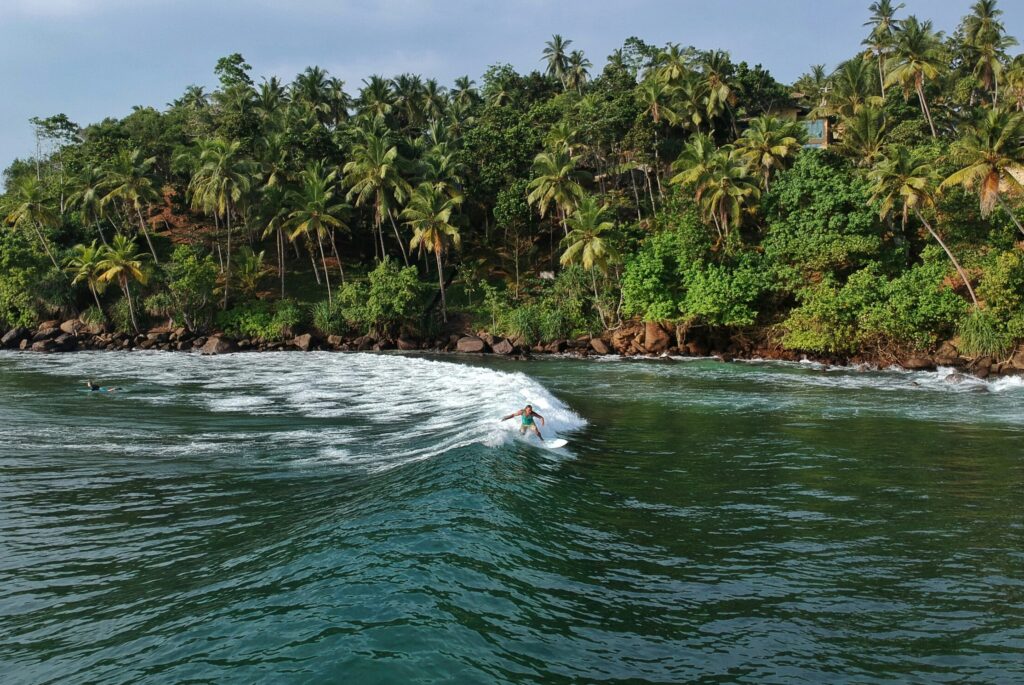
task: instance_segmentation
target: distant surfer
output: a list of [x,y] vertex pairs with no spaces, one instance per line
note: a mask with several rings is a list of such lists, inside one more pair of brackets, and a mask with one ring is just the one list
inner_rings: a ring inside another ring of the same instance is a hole
[[531,429],[543,443],[543,438],[535,422],[535,419],[540,419],[541,425],[545,425],[545,421],[544,417],[534,411],[531,405],[527,404],[525,408],[502,418],[502,422],[518,416],[521,416],[520,435],[525,434],[527,430]]
[[101,386],[97,384],[91,380],[86,380],[85,383],[89,391],[94,392],[114,392],[119,390],[122,388],[114,387],[109,387]]

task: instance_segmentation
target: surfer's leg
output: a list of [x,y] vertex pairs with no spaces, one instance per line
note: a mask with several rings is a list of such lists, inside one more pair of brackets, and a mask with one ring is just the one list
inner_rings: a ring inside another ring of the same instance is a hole
[[533,424],[533,429],[538,438],[543,442],[543,438],[536,424]]

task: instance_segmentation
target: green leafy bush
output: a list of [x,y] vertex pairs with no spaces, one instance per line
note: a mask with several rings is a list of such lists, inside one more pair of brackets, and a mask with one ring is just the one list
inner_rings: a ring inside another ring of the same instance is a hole
[[993,312],[979,309],[972,312],[969,316],[965,317],[958,330],[960,338],[959,350],[968,355],[988,355],[998,358],[1005,356],[1012,348],[1012,339]]
[[263,301],[256,301],[240,304],[225,311],[219,312],[216,317],[217,325],[227,334],[236,337],[272,341],[291,336],[303,320],[301,307],[294,300],[286,299],[273,304]]
[[341,318],[349,327],[382,336],[395,333],[399,327],[412,321],[417,315],[417,304],[424,289],[418,278],[415,267],[401,267],[389,259],[384,259],[368,275],[368,283],[351,281],[339,290],[337,302]]
[[182,245],[176,248],[165,268],[168,296],[164,315],[179,320],[193,330],[198,330],[208,325],[212,318],[214,299],[214,290],[217,284],[218,268],[211,255],[205,254],[193,247]]
[[310,309],[313,326],[322,333],[326,335],[339,335],[345,332],[345,324],[338,305],[325,300],[313,304]]
[[[135,329],[132,323],[128,298],[120,297],[108,310],[111,322],[115,331],[122,333],[136,333]],[[144,309],[133,294],[133,299],[132,306],[134,306],[136,319],[138,323],[140,330],[145,330],[148,326],[149,322]]]
[[977,288],[977,294],[985,303],[985,308],[995,320],[995,325],[1004,331],[1011,340],[1019,340],[1024,339],[1024,252],[1018,249],[996,253],[985,270],[984,275]]

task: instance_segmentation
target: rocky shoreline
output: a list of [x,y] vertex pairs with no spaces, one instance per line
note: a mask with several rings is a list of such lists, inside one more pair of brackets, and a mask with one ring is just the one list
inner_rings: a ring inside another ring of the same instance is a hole
[[406,335],[378,339],[368,335],[349,337],[306,332],[277,341],[236,339],[222,333],[201,334],[182,327],[163,326],[135,335],[109,331],[105,326],[70,319],[45,321],[35,329],[13,328],[0,337],[0,348],[40,353],[70,352],[80,350],[130,351],[135,350],[179,351],[211,355],[235,352],[300,351],[380,351],[393,350],[441,353],[491,354],[525,360],[533,355],[560,354],[578,357],[617,355],[625,357],[679,355],[699,357],[716,357],[724,361],[751,359],[794,361],[808,360],[836,366],[866,364],[883,367],[897,365],[909,370],[933,370],[941,366],[980,378],[992,376],[1024,375],[1024,345],[1019,346],[1007,360],[998,360],[988,357],[968,357],[961,355],[952,342],[944,342],[935,351],[885,359],[872,355],[854,355],[846,357],[828,357],[808,355],[766,344],[732,339],[695,336],[680,328],[672,328],[653,322],[629,322],[598,336],[586,336],[533,345],[483,332],[451,334],[445,337],[421,339]]

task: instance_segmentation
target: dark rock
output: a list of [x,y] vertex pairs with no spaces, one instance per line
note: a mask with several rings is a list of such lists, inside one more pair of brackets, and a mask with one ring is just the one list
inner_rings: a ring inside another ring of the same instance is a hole
[[214,355],[232,352],[237,349],[235,343],[229,339],[218,336],[215,336],[208,339],[202,347],[201,353],[205,355]]
[[62,322],[59,320],[48,320],[40,323],[37,330],[52,329],[59,329]]
[[1008,362],[1016,371],[1024,371],[1024,345],[1020,345]]
[[343,341],[342,337],[338,335],[331,335],[327,337],[327,343],[331,348],[335,349],[339,349],[342,345]]
[[6,349],[16,347],[22,340],[26,338],[29,332],[28,330],[22,327],[17,327],[7,332],[0,340],[0,348]]
[[495,354],[504,355],[509,355],[513,353],[514,347],[511,342],[503,338],[497,338],[492,346],[492,350]]
[[608,355],[611,351],[607,343],[602,338],[592,338],[590,341],[590,347],[597,355]]
[[456,350],[461,353],[481,353],[486,351],[487,345],[485,341],[478,337],[474,336],[465,336],[458,339],[456,345]]
[[376,341],[373,337],[366,335],[367,336],[362,336],[355,339],[352,344],[356,350],[363,351],[371,350],[376,343]]
[[969,370],[976,376],[983,379],[988,377],[991,373],[992,362],[992,358],[987,356],[979,358],[970,363]]
[[707,345],[698,341],[692,341],[685,344],[685,353],[690,356],[701,357],[706,357],[709,353],[709,349]]
[[191,347],[196,348],[202,348],[206,343],[208,339],[204,336],[199,336],[192,342]]
[[32,343],[29,338],[25,338],[20,341],[19,346],[19,350],[25,350],[29,349]]
[[540,344],[532,346],[531,351],[537,354],[542,354],[546,352],[545,346]]
[[40,328],[31,338],[32,342],[36,342],[55,339],[54,338],[61,334],[61,330],[57,327],[52,327],[48,328]]
[[161,344],[157,338],[147,338],[138,343],[138,348],[144,350],[148,350],[156,348]]
[[545,346],[545,351],[549,353],[560,353],[564,352],[567,348],[568,344],[566,340],[557,340],[552,342]]
[[189,335],[189,329],[183,326],[174,329],[170,335],[170,341],[176,341],[181,340],[185,338]]
[[310,350],[313,346],[315,341],[312,335],[308,333],[300,335],[292,339],[291,344],[300,350],[305,352]]
[[395,349],[395,344],[392,340],[388,339],[384,339],[379,342],[375,347],[376,351],[387,350],[391,350]]
[[58,347],[55,341],[51,339],[46,339],[42,340],[36,341],[31,344],[30,351],[37,352],[51,352],[56,351]]
[[654,354],[660,354],[666,351],[669,346],[672,342],[672,338],[661,325],[655,322],[645,322],[644,347],[647,352]]
[[399,350],[406,351],[416,350],[418,347],[415,341],[405,336],[399,336],[396,341],[396,345]]
[[76,335],[65,333],[56,337],[53,342],[57,350],[62,351],[73,351],[77,346],[77,340]]
[[619,328],[613,331],[611,335],[611,346],[618,354],[631,354],[631,348],[635,347],[634,343],[642,344],[642,338],[644,334],[644,326],[637,322],[628,322]]
[[59,328],[64,334],[75,335],[82,329],[82,323],[77,319],[70,319],[60,324]]
[[916,355],[908,358],[901,362],[901,366],[906,369],[911,370],[934,370],[936,365],[933,359],[923,355]]
[[955,346],[950,341],[945,341],[940,346],[934,356],[934,360],[937,365],[944,366],[956,366],[962,363],[963,360]]

